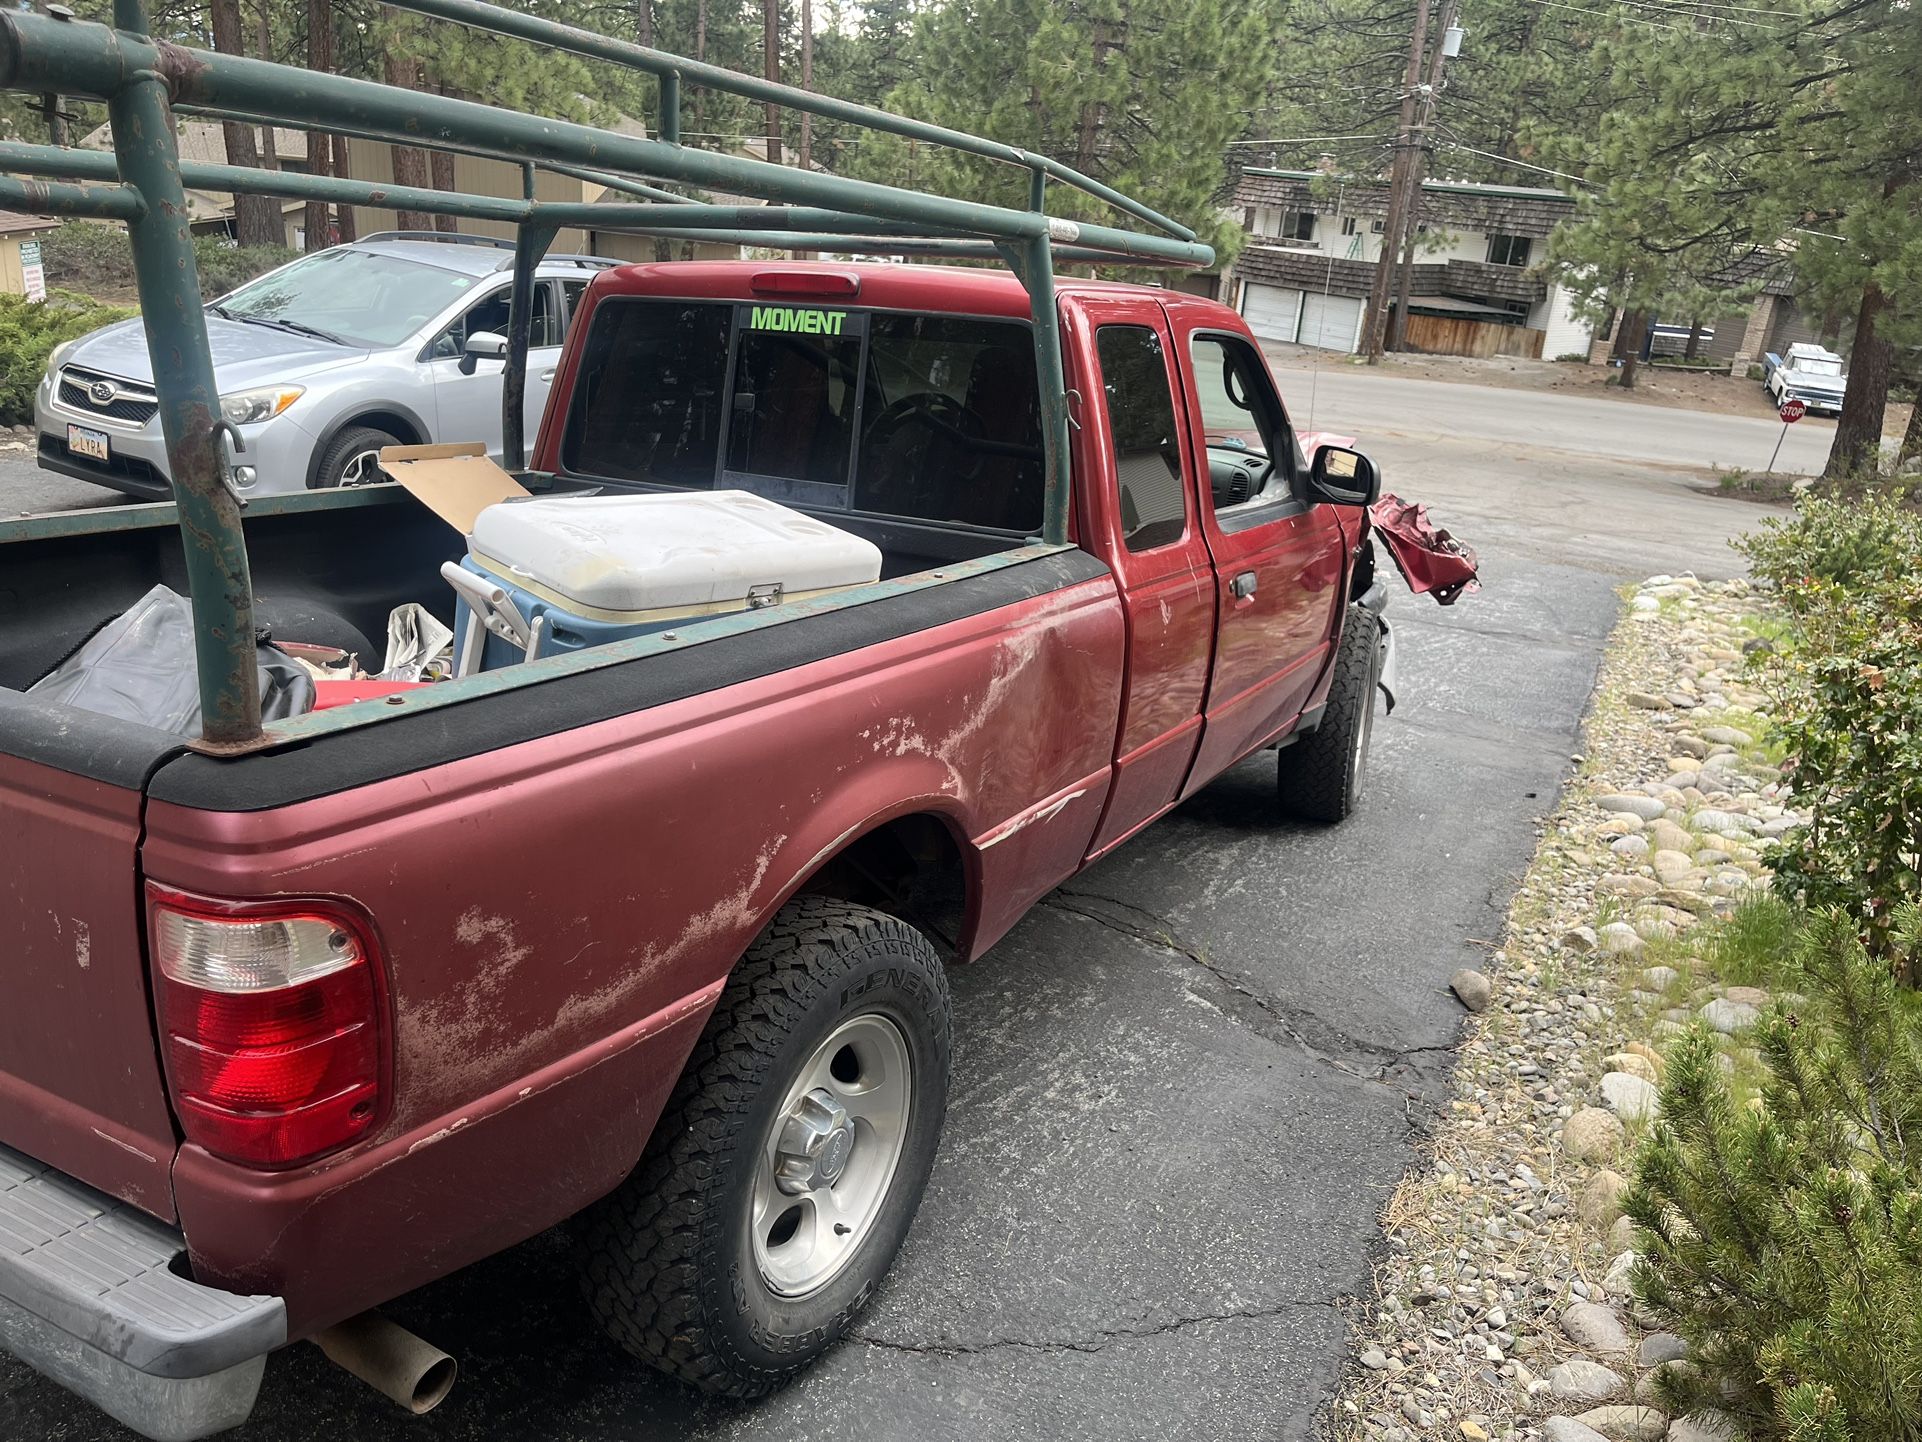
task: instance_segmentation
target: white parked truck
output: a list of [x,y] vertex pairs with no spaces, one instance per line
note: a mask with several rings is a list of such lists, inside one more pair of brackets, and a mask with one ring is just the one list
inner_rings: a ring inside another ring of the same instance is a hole
[[1801,400],[1809,411],[1837,414],[1841,411],[1847,383],[1842,357],[1816,343],[1798,343],[1790,346],[1785,355],[1765,354],[1763,383],[1778,408],[1791,398]]

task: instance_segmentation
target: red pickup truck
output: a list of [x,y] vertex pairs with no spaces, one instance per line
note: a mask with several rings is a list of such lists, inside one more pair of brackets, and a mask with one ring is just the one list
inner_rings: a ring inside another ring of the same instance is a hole
[[[247,1417],[270,1349],[300,1338],[394,1362],[394,1349],[345,1322],[436,1277],[574,1218],[588,1306],[632,1353],[704,1389],[740,1397],[767,1392],[833,1343],[876,1289],[912,1221],[940,1136],[950,1062],[946,965],[981,957],[1036,900],[1257,749],[1278,748],[1276,813],[1338,822],[1357,804],[1387,646],[1366,511],[1380,484],[1368,458],[1336,446],[1305,459],[1259,348],[1232,310],[1173,290],[1063,281],[1058,292],[1071,420],[1073,547],[1034,542],[1043,505],[1042,426],[1026,292],[1006,273],[929,266],[724,263],[633,265],[596,276],[569,334],[528,483],[547,492],[749,488],[873,541],[885,557],[882,585],[510,667],[275,725],[268,746],[237,755],[22,693],[97,628],[181,565],[166,505],[0,524],[0,1343],[150,1437],[203,1436]],[[258,610],[281,637],[369,648],[401,602],[453,609],[439,572],[463,542],[411,496],[390,487],[256,502],[246,521]]]

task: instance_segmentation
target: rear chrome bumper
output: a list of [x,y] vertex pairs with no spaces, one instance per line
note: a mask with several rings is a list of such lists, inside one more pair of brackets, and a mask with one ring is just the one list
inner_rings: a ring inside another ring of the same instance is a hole
[[178,1232],[19,1153],[0,1147],[0,1346],[142,1435],[160,1442],[184,1442],[237,1426],[252,1412],[268,1352],[286,1342],[286,1312],[280,1297],[237,1295],[195,1283],[172,1269],[185,1250]]

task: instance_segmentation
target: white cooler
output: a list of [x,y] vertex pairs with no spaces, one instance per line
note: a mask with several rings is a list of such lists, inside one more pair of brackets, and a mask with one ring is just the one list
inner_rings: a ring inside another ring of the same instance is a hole
[[[479,511],[461,569],[501,589],[537,645],[532,650],[505,635],[512,625],[489,625],[478,669],[600,644],[704,618],[807,598],[879,580],[882,555],[876,545],[747,491],[717,491],[643,495],[558,497],[497,503]],[[458,608],[456,655],[466,657],[466,634],[481,604],[456,576],[465,604]]]

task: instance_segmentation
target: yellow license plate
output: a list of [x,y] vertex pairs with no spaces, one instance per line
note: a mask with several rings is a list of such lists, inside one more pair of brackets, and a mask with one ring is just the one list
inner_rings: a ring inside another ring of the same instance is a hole
[[110,443],[108,434],[70,423],[67,429],[67,443],[70,453],[105,462],[110,461]]

